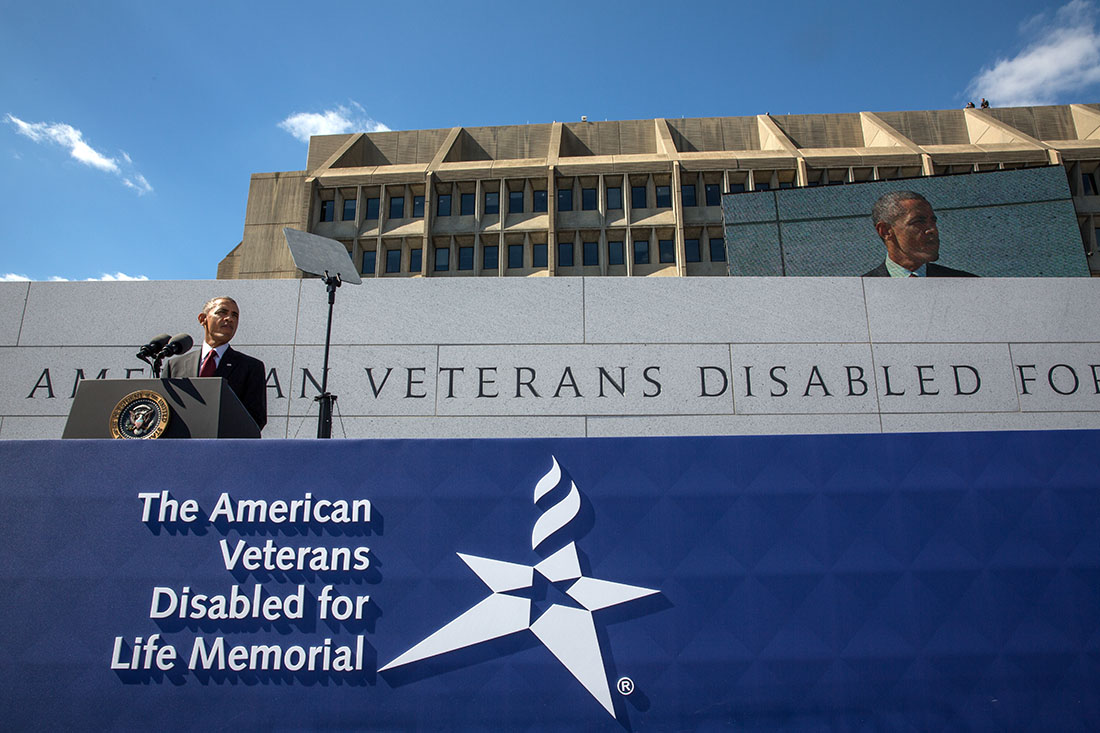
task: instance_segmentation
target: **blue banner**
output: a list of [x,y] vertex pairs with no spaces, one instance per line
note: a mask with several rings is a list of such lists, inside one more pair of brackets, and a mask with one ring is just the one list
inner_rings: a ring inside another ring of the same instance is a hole
[[439,730],[930,729],[936,728],[1095,730],[1100,711],[1100,433],[1068,432],[622,439],[355,441],[72,441],[0,443],[0,533],[4,547],[0,688],[5,724],[13,729],[301,729]]

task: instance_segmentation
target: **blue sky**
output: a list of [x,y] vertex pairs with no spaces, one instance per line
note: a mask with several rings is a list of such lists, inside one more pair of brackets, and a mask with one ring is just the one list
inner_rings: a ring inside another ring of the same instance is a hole
[[1100,41],[1097,0],[1064,2],[982,2],[864,3],[847,1],[766,3],[718,2],[457,2],[304,4],[300,2],[0,2],[0,279],[206,279],[215,277],[217,264],[241,239],[250,173],[305,168],[308,132],[435,128],[588,119],[592,120],[954,108],[985,95],[995,105],[1100,102]]

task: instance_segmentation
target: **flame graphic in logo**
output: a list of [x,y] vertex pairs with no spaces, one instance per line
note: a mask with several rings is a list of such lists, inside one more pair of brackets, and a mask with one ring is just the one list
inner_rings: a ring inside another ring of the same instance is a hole
[[[514,634],[531,632],[613,717],[615,712],[593,614],[597,611],[654,595],[660,591],[584,576],[575,542],[569,541],[533,566],[457,553],[492,592],[486,598],[381,668],[381,672]],[[531,548],[545,555],[547,541],[567,528],[580,512],[581,498],[572,480],[564,498],[542,512],[532,528]],[[550,583],[561,584],[565,592],[579,607],[553,604],[534,619],[532,599],[521,594],[536,583],[536,573]],[[536,483],[533,499],[536,503],[563,482],[560,466],[554,457],[551,469]]]

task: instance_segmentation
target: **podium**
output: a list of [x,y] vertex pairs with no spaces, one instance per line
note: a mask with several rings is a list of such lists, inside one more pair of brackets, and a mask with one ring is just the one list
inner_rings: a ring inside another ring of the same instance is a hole
[[169,416],[161,438],[260,438],[260,430],[241,402],[221,377],[204,378],[80,380],[62,436],[63,439],[112,439],[112,415],[125,398],[139,391],[153,392],[166,402]]

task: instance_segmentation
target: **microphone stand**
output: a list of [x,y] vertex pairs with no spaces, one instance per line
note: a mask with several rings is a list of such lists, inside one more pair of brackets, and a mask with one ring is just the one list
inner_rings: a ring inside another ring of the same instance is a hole
[[314,398],[319,404],[317,439],[331,439],[333,404],[338,400],[336,396],[328,392],[327,385],[329,356],[333,311],[336,289],[340,287],[342,283],[339,273],[332,277],[326,269],[321,279],[326,284],[328,296],[328,312],[322,376],[321,394]]

